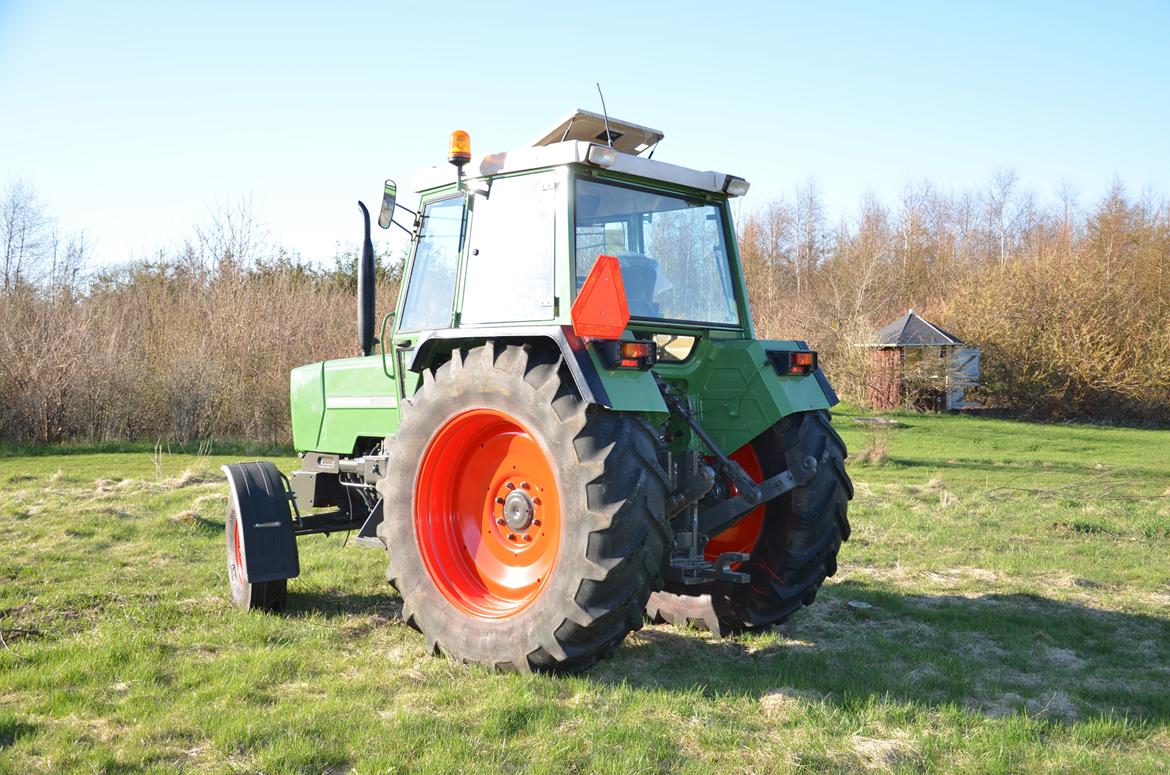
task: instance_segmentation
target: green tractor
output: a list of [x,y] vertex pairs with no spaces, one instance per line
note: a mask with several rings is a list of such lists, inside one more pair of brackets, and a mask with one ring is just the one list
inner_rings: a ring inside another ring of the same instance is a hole
[[[417,212],[397,204],[394,182],[387,182],[378,224],[410,232],[410,251],[397,307],[383,315],[377,338],[369,212],[357,282],[360,356],[301,366],[291,373],[291,425],[303,467],[286,477],[268,462],[225,465],[230,492],[226,523],[227,559],[233,601],[242,608],[276,610],[285,604],[288,579],[298,575],[297,537],[356,530],[356,544],[388,552],[388,579],[401,595],[403,620],[423,633],[429,651],[498,669],[573,672],[609,655],[647,616],[723,634],[774,625],[813,601],[849,533],[847,507],[853,491],[844,467],[845,447],[828,420],[836,397],[805,342],[756,340],[728,202],[748,191],[746,180],[717,172],[693,170],[651,159],[662,132],[578,110],[529,147],[472,160],[467,133],[453,132],[449,162],[419,175]],[[409,227],[394,219],[399,209],[413,216]]]

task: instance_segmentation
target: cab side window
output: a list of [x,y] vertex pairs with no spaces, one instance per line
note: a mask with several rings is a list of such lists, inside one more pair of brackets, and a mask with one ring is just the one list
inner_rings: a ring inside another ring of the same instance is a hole
[[458,196],[426,204],[418,240],[399,328],[405,331],[450,328],[452,321],[453,304],[459,261],[464,239],[464,196]]
[[548,320],[554,317],[555,179],[552,173],[537,173],[493,180],[489,197],[473,197],[469,250],[460,325],[506,322]]

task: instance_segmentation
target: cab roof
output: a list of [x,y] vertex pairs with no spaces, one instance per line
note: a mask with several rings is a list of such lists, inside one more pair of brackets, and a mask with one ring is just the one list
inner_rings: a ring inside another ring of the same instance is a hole
[[[579,109],[572,112],[529,146],[506,152],[491,154],[473,160],[465,167],[465,175],[471,179],[569,164],[590,164],[588,157],[590,148],[595,145],[606,146],[606,119],[602,115]],[[608,118],[609,134],[616,152],[614,163],[606,168],[612,171],[715,193],[725,193],[728,182],[736,176],[709,170],[701,171],[638,156],[653,147],[665,137],[663,132],[620,119]],[[414,176],[412,188],[419,193],[454,184],[457,178],[456,167],[445,164],[421,170]]]

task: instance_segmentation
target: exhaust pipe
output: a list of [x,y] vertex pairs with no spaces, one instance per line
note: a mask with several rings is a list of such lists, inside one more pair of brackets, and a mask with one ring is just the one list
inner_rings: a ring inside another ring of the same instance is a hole
[[365,204],[359,200],[358,204],[364,218],[364,231],[362,251],[357,268],[357,324],[359,343],[362,354],[367,357],[372,354],[374,338],[375,294],[375,268],[370,225],[370,216]]

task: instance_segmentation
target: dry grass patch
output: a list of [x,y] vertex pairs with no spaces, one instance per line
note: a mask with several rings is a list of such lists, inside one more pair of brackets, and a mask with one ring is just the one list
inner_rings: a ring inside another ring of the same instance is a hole
[[891,737],[879,738],[854,735],[849,741],[849,746],[853,755],[853,761],[864,770],[870,772],[889,772],[899,765],[918,755],[918,749],[911,737],[903,731],[897,729]]
[[759,702],[761,711],[765,717],[776,718],[790,718],[804,714],[807,704],[824,702],[825,696],[818,692],[810,690],[797,689],[789,687],[781,687],[768,691],[760,697]]

